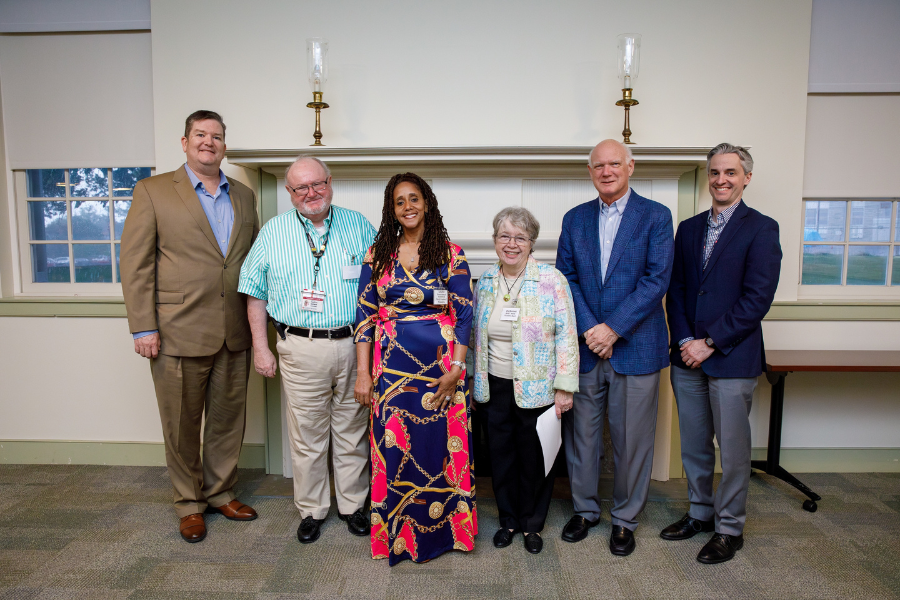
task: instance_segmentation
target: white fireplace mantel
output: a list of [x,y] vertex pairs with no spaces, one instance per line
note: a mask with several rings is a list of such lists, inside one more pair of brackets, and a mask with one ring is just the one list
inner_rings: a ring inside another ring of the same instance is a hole
[[[389,177],[399,172],[413,171],[429,181],[438,199],[443,220],[452,240],[464,248],[472,274],[476,277],[497,260],[491,236],[493,216],[505,206],[515,205],[527,207],[542,225],[535,246],[535,258],[554,265],[562,217],[573,206],[597,197],[586,167],[591,146],[565,147],[456,147],[434,148],[342,148],[320,147],[297,149],[227,149],[226,156],[230,164],[268,172],[278,179],[278,213],[291,209],[289,197],[284,187],[284,170],[301,154],[311,154],[327,162],[333,174],[334,204],[360,211],[377,227],[381,219],[384,187]],[[634,147],[635,171],[629,183],[635,191],[668,207],[677,221],[679,198],[679,180],[684,174],[704,167],[709,147]],[[666,481],[669,476],[674,404],[670,388],[664,382],[660,394],[652,478]],[[290,449],[285,446],[282,450],[284,475],[291,477]],[[282,422],[282,443],[286,444],[287,435]]]

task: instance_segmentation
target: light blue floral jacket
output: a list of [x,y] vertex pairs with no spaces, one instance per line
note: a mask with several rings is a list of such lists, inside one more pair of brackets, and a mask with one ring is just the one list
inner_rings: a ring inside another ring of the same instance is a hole
[[[520,309],[518,321],[513,323],[513,368],[515,401],[520,408],[535,408],[553,404],[555,389],[572,392],[578,391],[579,355],[574,306],[567,280],[557,269],[529,257],[517,304]],[[475,294],[475,304],[471,347],[474,347],[474,397],[477,402],[488,402],[490,398],[488,383],[488,323],[495,304],[497,286],[499,285],[499,262],[485,272],[479,280]]]

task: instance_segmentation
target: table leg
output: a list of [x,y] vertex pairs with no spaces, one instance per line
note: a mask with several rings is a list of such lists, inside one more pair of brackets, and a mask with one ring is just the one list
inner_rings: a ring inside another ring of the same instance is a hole
[[816,501],[821,501],[821,497],[780,466],[780,456],[784,395],[786,372],[766,372],[767,379],[772,386],[770,412],[770,420],[767,453],[766,460],[751,460],[751,468],[761,470],[770,475],[774,476],[791,485],[810,498],[803,503],[803,509],[814,513],[817,509]]

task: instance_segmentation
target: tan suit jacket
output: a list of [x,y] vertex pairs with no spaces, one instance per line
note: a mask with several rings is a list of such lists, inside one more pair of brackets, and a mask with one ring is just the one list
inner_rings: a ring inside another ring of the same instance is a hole
[[247,318],[246,297],[237,292],[240,268],[259,231],[259,224],[253,191],[229,177],[229,193],[234,211],[234,223],[226,255],[222,253],[184,166],[175,171],[161,174],[138,182],[123,230],[120,254],[120,273],[131,333],[159,329],[162,355],[191,357],[215,355],[226,344],[230,351],[245,350],[251,346],[251,335]]

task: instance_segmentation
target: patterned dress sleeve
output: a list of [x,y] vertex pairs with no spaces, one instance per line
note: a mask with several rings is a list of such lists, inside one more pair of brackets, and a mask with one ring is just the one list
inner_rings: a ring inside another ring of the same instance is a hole
[[371,248],[370,248],[363,263],[359,280],[354,342],[372,342],[372,333],[375,326],[374,319],[378,312],[378,300],[376,287],[372,280],[371,257]]
[[570,392],[577,392],[579,388],[579,357],[578,338],[573,300],[568,282],[561,272],[554,270],[556,277],[554,293],[555,297],[555,318],[556,374],[553,385],[554,389]]
[[471,337],[473,314],[473,297],[471,276],[465,256],[461,247],[451,244],[451,259],[448,268],[448,281],[447,285],[449,293],[450,313],[453,320],[456,339],[459,343],[467,345],[470,341]]

